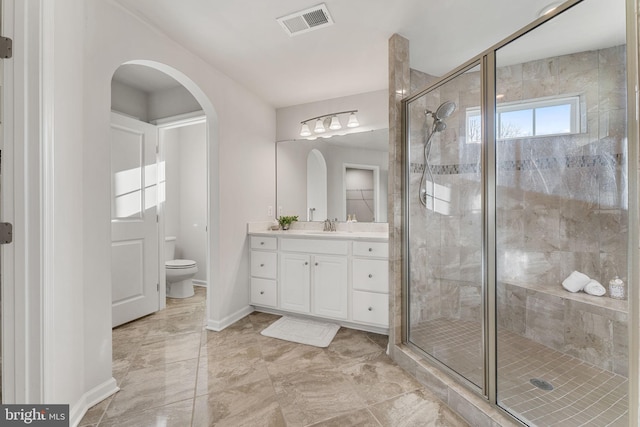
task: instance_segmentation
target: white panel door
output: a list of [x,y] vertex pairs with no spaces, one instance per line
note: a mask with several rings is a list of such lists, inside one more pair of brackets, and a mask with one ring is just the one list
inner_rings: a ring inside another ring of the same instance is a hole
[[112,113],[111,140],[112,189],[111,193],[112,267],[112,326],[116,326],[144,316],[158,310],[159,300],[159,257],[157,211],[158,191],[157,159],[156,150],[158,138],[157,128],[150,124]]
[[280,290],[280,308],[287,310],[303,313],[309,313],[310,309],[310,256],[302,254],[282,253],[280,261],[280,278],[279,282]]
[[347,319],[348,313],[348,266],[346,257],[326,256],[321,256],[315,255],[313,261],[313,312],[318,315],[340,319]]

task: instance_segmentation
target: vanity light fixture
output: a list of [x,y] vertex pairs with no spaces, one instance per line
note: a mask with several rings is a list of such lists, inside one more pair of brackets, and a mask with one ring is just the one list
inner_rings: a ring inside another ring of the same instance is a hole
[[556,1],[554,2],[549,4],[542,8],[539,12],[537,17],[542,17],[551,13],[555,11],[563,2],[561,1]]
[[300,136],[305,137],[310,137],[312,134],[308,122],[316,121],[315,123],[313,132],[317,134],[326,132],[327,127],[331,130],[340,130],[342,127],[338,115],[349,114],[349,116],[346,127],[353,128],[359,126],[358,120],[355,114],[358,110],[350,110],[348,111],[336,112],[308,119],[301,122]]

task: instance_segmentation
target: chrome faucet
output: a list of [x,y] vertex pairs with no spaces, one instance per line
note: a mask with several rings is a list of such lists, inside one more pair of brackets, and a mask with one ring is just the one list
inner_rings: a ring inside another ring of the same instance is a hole
[[336,218],[333,220],[327,219],[324,221],[323,230],[324,231],[334,232],[337,231],[336,226],[338,220]]

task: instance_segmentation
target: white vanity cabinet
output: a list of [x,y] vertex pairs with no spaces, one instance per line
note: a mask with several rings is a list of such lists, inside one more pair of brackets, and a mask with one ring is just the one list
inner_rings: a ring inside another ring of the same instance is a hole
[[282,238],[280,242],[280,274],[279,278],[280,298],[280,308],[297,312],[339,319],[348,319],[348,263],[349,241],[340,240],[298,239]]
[[382,326],[388,326],[388,247],[387,243],[369,242],[354,242],[353,247],[352,272],[353,276],[352,283],[353,290],[352,303],[352,316],[354,321],[374,324]]
[[261,237],[251,236],[251,303],[258,305],[270,307],[277,307],[277,238],[273,237]]
[[324,238],[279,233],[274,237],[251,236],[251,303],[259,309],[276,313],[294,313],[335,320],[344,326],[385,333],[388,327],[388,243],[379,239],[365,240],[361,238],[351,238],[347,235],[338,236],[329,234]]
[[280,291],[280,302],[279,307],[285,310],[302,313],[308,313],[310,309],[310,289],[311,285],[310,274],[310,265],[311,259],[310,255],[294,253],[282,253],[280,256],[280,278],[279,283]]
[[346,320],[348,316],[348,262],[347,258],[342,256],[316,255],[313,262],[313,314],[320,316]]

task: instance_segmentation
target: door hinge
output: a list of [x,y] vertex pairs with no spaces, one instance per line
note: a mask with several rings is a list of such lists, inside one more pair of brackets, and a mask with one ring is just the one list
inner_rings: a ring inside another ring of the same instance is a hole
[[159,283],[157,283],[157,292],[159,292]]
[[12,39],[7,37],[0,37],[0,58],[7,59],[12,57]]
[[12,242],[12,224],[10,223],[0,223],[0,244],[8,244]]

